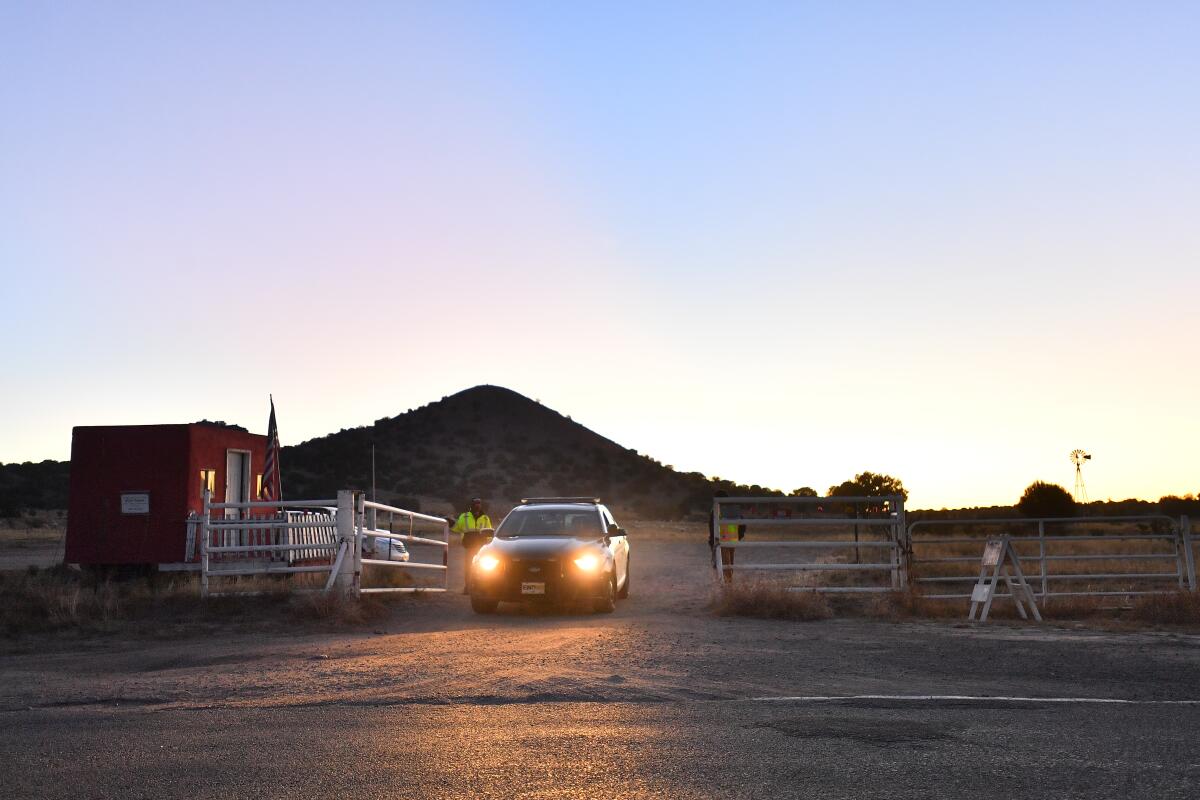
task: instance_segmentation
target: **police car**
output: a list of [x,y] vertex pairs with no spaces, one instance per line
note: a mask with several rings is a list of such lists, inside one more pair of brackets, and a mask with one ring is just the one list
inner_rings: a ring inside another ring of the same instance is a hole
[[630,552],[626,531],[616,523],[612,514],[596,497],[526,498],[507,515],[497,528],[491,541],[481,548],[471,563],[470,597],[473,610],[481,614],[495,613],[499,602],[530,602],[550,605],[586,603],[599,613],[613,612],[617,598],[628,597]]

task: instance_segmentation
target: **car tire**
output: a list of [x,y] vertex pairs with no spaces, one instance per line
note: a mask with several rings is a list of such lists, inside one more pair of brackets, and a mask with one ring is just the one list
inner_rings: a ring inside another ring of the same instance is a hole
[[596,600],[594,607],[595,613],[612,613],[615,609],[617,592],[615,574],[607,580],[607,590],[604,596]]
[[626,567],[626,580],[617,593],[617,599],[628,599],[630,589],[631,575],[629,569],[629,561],[627,558]]
[[478,614],[493,614],[497,611],[498,601],[471,596],[471,606],[473,611]]

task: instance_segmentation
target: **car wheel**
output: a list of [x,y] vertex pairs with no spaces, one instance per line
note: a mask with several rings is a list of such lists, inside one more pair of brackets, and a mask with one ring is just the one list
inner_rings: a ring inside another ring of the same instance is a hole
[[498,601],[471,596],[471,606],[473,611],[478,614],[492,614],[497,611]]
[[628,599],[630,589],[631,575],[629,569],[629,561],[627,558],[626,567],[626,580],[617,593],[617,597],[620,599]]
[[616,580],[614,573],[607,582],[607,589],[603,597],[598,598],[593,609],[598,613],[610,613],[615,610],[616,600]]

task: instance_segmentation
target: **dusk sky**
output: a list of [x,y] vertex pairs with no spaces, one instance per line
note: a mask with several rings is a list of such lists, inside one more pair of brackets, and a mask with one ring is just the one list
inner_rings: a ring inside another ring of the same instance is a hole
[[1034,478],[1072,485],[1071,449],[1093,452],[1086,476],[1093,500],[1200,491],[1200,368],[1200,4],[1159,2],[482,3],[0,3],[0,336],[0,462],[68,458],[72,425],[229,420],[263,433],[273,392],[284,445],[391,416],[479,383],[505,385],[675,468],[781,488],[827,487],[867,468],[902,478],[916,507],[1011,503]]

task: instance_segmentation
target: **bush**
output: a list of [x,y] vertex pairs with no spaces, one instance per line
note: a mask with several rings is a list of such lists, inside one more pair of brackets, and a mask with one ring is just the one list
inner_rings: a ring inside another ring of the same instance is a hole
[[1061,486],[1036,480],[1026,488],[1017,504],[1017,509],[1023,516],[1035,518],[1042,517],[1067,517],[1074,516],[1076,512],[1076,502],[1067,490]]

